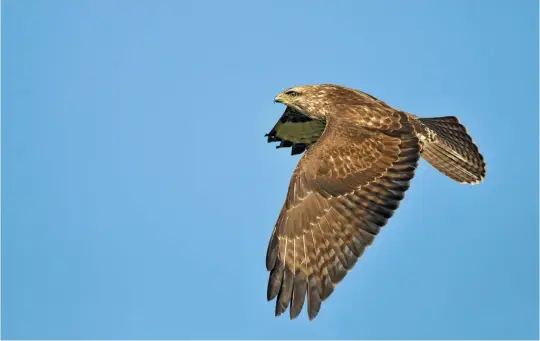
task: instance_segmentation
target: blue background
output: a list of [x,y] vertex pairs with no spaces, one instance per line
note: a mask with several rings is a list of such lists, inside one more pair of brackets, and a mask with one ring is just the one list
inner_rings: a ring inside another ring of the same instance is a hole
[[[512,1],[239,1],[3,0],[2,125],[3,202],[2,231],[2,338],[46,339],[311,338],[401,338],[538,338],[538,66],[537,1]],[[298,160],[285,150],[276,150],[263,138],[285,109],[271,102],[276,93],[292,85],[327,82],[351,86],[377,96],[392,105],[424,117],[457,115],[469,129],[488,162],[488,179],[478,186],[459,185],[422,162],[402,207],[310,324],[304,311],[294,322],[273,316],[274,304],[266,302],[267,274],[264,263],[267,242],[284,199],[290,176]]]

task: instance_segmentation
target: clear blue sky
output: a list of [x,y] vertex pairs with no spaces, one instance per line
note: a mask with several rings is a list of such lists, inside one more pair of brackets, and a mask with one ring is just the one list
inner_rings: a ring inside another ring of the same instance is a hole
[[[2,128],[3,155],[2,270],[2,337],[10,339],[125,339],[236,338],[293,339],[538,338],[538,63],[537,4],[534,0],[480,1],[275,1],[3,0]],[[424,117],[456,115],[466,124],[488,161],[488,180],[476,187],[457,184],[422,162],[405,201],[377,240],[324,305],[318,317],[310,324],[304,311],[296,321],[274,317],[274,304],[266,302],[267,274],[264,261],[268,239],[284,199],[290,176],[299,158],[277,149],[263,138],[285,109],[271,102],[276,93],[292,85],[327,82],[351,86],[373,94],[392,105]]]

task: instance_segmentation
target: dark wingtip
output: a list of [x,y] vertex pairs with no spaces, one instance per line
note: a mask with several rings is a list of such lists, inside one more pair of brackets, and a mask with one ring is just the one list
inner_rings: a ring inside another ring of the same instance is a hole
[[275,267],[277,258],[278,248],[278,239],[274,233],[273,233],[268,246],[267,250],[266,259],[265,261],[267,270],[270,271]]
[[281,139],[276,136],[276,132],[275,129],[272,129],[269,133],[265,134],[265,137],[267,137],[267,141],[268,143],[272,142],[281,141]]
[[307,309],[309,320],[312,321],[318,314],[320,310],[322,301],[318,291],[316,278],[313,276],[308,277],[307,302]]
[[305,299],[307,292],[307,279],[305,275],[298,271],[295,276],[292,296],[290,302],[290,306],[289,310],[290,312],[290,319],[292,320],[298,317],[302,310],[304,305]]
[[308,312],[308,318],[310,322],[314,320],[317,316],[319,312],[319,310],[311,312]]
[[292,297],[292,293],[294,284],[294,276],[291,270],[286,267],[283,273],[283,277],[281,283],[281,287],[277,297],[276,306],[276,316],[280,315],[286,311],[289,305],[290,301]]
[[283,268],[284,266],[282,262],[278,262],[275,266],[271,271],[269,276],[267,290],[267,300],[270,301],[274,299],[279,294],[282,283],[283,277],[283,272],[284,274]]
[[303,143],[293,143],[291,151],[291,155],[301,154],[303,152],[307,149],[307,145]]

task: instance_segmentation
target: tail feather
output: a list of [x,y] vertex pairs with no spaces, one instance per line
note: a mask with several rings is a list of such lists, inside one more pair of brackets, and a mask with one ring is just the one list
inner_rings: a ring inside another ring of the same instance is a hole
[[480,153],[478,148],[465,128],[456,117],[441,117],[437,118],[422,118],[418,120],[428,129],[428,135],[432,135],[426,137],[422,156],[433,166],[447,176],[461,183],[477,184],[485,178],[486,172],[486,165],[483,157]]

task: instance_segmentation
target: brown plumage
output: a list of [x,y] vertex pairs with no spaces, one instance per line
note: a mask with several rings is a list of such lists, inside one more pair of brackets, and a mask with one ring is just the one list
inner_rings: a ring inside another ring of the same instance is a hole
[[271,236],[266,257],[266,267],[270,271],[267,294],[268,301],[276,298],[276,317],[289,309],[291,319],[298,317],[307,299],[307,312],[310,320],[316,317],[323,302],[333,291],[394,213],[408,188],[421,156],[447,176],[462,183],[479,183],[485,176],[485,162],[466,130],[455,117],[428,118],[423,119],[396,109],[361,91],[340,86],[326,84],[293,87],[279,94],[274,100],[286,105],[287,109],[267,137],[269,142],[281,142],[277,147],[290,147],[293,155],[305,152],[292,175],[286,199]]

